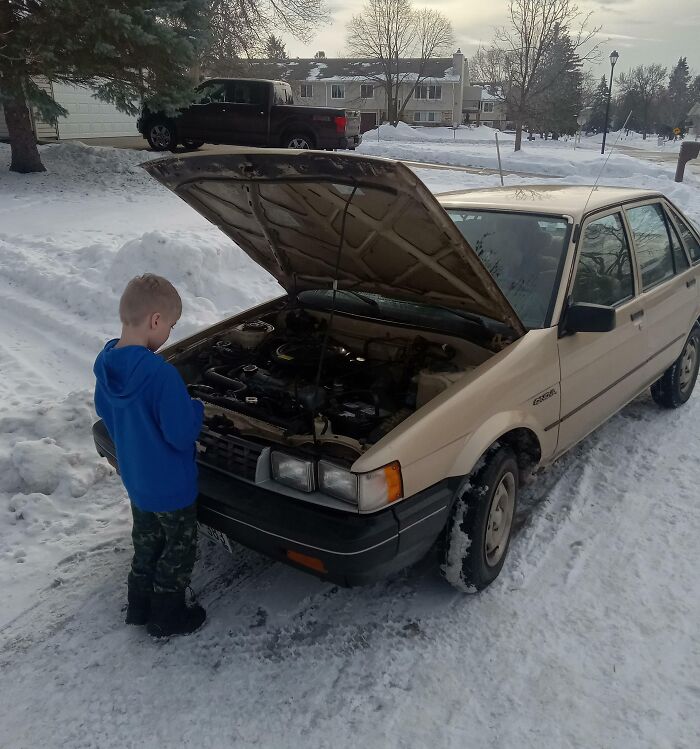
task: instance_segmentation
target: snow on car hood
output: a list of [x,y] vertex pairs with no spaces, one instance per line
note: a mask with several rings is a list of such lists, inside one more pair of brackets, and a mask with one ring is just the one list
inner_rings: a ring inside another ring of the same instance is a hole
[[330,288],[336,278],[339,289],[369,292],[401,299],[437,304],[473,312],[501,321],[522,335],[523,325],[485,267],[439,203],[411,169],[396,161],[344,153],[277,150],[236,151],[212,154],[187,154],[149,162],[142,167],[235,241],[257,263],[271,273],[290,295],[308,288]]

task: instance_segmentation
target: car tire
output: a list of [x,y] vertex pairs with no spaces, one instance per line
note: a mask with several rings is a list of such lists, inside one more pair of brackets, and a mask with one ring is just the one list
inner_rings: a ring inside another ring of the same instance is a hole
[[162,119],[153,120],[148,124],[147,135],[147,140],[152,149],[159,152],[168,150],[175,151],[177,144],[176,134],[174,126],[170,121]]
[[182,145],[188,150],[197,150],[204,145],[204,141],[185,140]]
[[506,559],[517,503],[519,470],[515,454],[510,447],[496,444],[489,450],[477,471],[468,478],[457,492],[451,517],[447,525],[441,569],[442,576],[458,590],[467,593],[476,593],[490,585],[498,576]]
[[662,407],[671,409],[679,407],[688,401],[693,391],[697,378],[700,365],[700,326],[695,325],[692,330],[679,357],[666,371],[659,380],[651,386],[651,394],[654,401]]
[[291,133],[284,136],[282,140],[282,144],[284,148],[295,149],[312,149],[316,146],[313,137],[307,134],[301,133]]

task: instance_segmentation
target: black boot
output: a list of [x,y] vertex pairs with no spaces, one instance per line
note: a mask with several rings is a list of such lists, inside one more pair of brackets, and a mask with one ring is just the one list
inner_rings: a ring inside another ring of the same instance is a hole
[[128,591],[128,602],[125,620],[126,624],[139,625],[143,625],[147,624],[149,618],[151,607],[151,599],[149,594],[129,588]]
[[174,635],[181,635],[193,633],[202,626],[206,618],[206,612],[202,607],[195,603],[189,607],[186,603],[184,590],[178,592],[154,593],[151,598],[151,613],[147,628],[148,633],[154,637],[166,637]]

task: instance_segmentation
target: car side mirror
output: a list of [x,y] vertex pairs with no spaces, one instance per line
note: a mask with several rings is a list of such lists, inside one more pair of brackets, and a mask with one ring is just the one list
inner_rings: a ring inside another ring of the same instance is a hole
[[616,309],[609,306],[590,303],[576,302],[567,307],[563,323],[563,329],[564,333],[603,332],[612,331],[616,326]]

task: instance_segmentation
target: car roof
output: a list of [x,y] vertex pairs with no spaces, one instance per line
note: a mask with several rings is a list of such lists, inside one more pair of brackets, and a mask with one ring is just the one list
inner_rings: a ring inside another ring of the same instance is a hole
[[628,202],[660,197],[660,193],[647,190],[615,187],[583,185],[539,184],[491,188],[483,188],[437,194],[437,198],[444,208],[476,208],[517,212],[563,215],[570,216],[577,220],[581,218],[583,214]]

